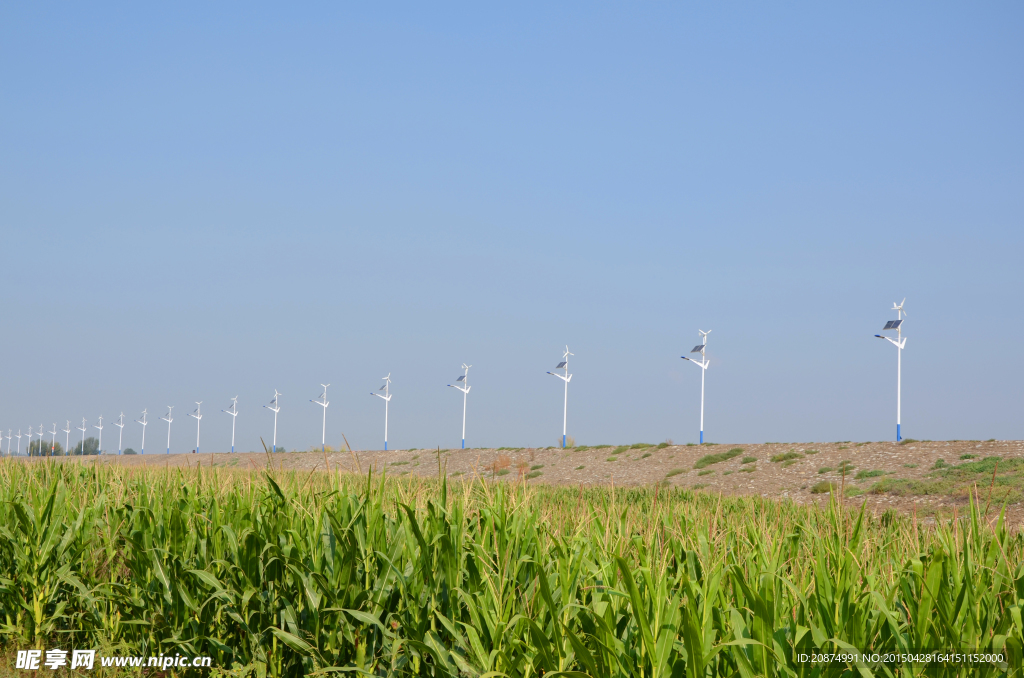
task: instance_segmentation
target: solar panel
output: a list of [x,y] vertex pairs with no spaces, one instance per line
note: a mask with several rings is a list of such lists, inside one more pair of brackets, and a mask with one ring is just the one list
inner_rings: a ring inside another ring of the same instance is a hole
[[459,376],[457,379],[457,381],[465,381],[466,377],[463,375],[464,376]]
[[903,320],[892,320],[887,322],[883,330],[893,330],[899,328]]
[[702,351],[705,348],[706,344],[702,344],[694,347],[691,351],[691,353],[698,353]]
[[558,364],[555,369],[561,369],[566,367],[567,364],[568,363],[563,361]]

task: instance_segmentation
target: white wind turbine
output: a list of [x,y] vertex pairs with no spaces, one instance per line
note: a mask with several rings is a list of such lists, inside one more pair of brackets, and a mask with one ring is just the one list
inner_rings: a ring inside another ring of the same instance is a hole
[[124,415],[122,411],[117,421],[112,424],[119,427],[119,438],[118,455],[122,454],[123,431],[124,425]]
[[42,455],[43,445],[43,437],[45,433],[44,428],[42,424],[40,424],[38,429],[39,441],[39,448],[38,450],[39,456],[44,456]]
[[905,345],[906,339],[901,336],[901,327],[906,311],[902,308],[905,302],[905,298],[898,304],[894,303],[892,310],[896,310],[898,314],[897,320],[888,321],[882,331],[895,330],[897,333],[897,340],[876,333],[875,337],[886,339],[897,347],[898,351],[897,382],[897,427],[896,442],[902,441],[901,432],[901,363],[902,351]]
[[71,428],[69,419],[67,420],[65,429],[61,430],[66,433],[66,441],[64,453],[64,456],[71,456],[69,445],[69,437]]
[[449,387],[455,388],[464,393],[463,423],[462,426],[462,449],[465,449],[465,435],[466,413],[466,404],[468,393],[471,387],[468,384],[468,369],[473,366],[464,364],[461,366],[465,369],[465,374],[457,378],[456,382],[462,382],[461,386],[457,384],[453,385],[448,383]]
[[201,411],[201,407],[202,401],[196,401],[197,407],[195,411],[189,415],[197,420],[197,445],[195,450],[197,454],[200,452],[200,427],[202,416]]
[[53,457],[53,453],[55,449],[55,437],[57,432],[57,428],[55,423],[53,423],[53,429],[49,432],[51,435],[51,451],[49,456]]
[[145,435],[147,423],[148,410],[144,409],[141,415],[141,418],[135,421],[143,426],[141,447],[139,452],[144,456]]
[[273,399],[270,404],[263,406],[274,413],[274,420],[273,439],[272,443],[273,447],[273,452],[276,453],[277,416],[280,410],[279,401],[279,397],[281,394],[275,388],[275,394]]
[[389,392],[390,381],[390,373],[384,378],[385,384],[378,391],[382,390],[386,393],[382,396],[379,392],[370,394],[382,398],[385,402],[385,425],[384,446],[384,450],[387,451],[388,437],[387,439],[388,429],[388,406],[391,396]]
[[323,410],[322,444],[322,451],[325,452],[325,440],[326,418],[326,410],[329,404],[327,397],[327,388],[331,384],[321,384],[323,388],[323,392],[319,399],[309,401],[322,406]]
[[235,423],[237,415],[237,395],[231,399],[232,403],[230,409],[221,411],[232,415],[232,425],[231,452],[234,453],[235,449]]
[[22,434],[20,428],[18,432],[19,433],[15,436],[18,440],[17,451],[17,456],[20,456],[20,441],[22,437]]
[[103,417],[100,415],[98,425],[94,425],[93,427],[99,430],[98,453],[99,455],[103,455],[102,444]]
[[10,449],[12,436],[11,434],[12,430],[10,428],[7,433],[6,438],[8,442],[7,451],[7,455],[9,458],[10,454]]
[[566,446],[567,416],[567,392],[568,384],[571,379],[572,375],[568,373],[568,357],[573,355],[567,347],[563,356],[563,361],[558,364],[555,369],[563,369],[565,373],[564,376],[553,372],[546,373],[563,380],[565,384],[565,390],[563,416],[563,450]]
[[168,423],[167,436],[167,449],[166,454],[169,454],[170,446],[170,440],[171,424],[173,421],[173,406],[168,406],[168,412],[166,416],[160,418]]
[[83,416],[82,423],[82,427],[75,427],[82,432],[81,454],[84,456],[85,449],[84,445],[85,439],[85,434],[87,430],[86,418]]
[[700,444],[703,444],[704,436],[704,388],[705,374],[710,362],[705,356],[705,352],[707,341],[707,336],[711,331],[706,332],[699,330],[702,343],[694,347],[690,353],[701,353],[701,361],[699,362],[685,356],[680,356],[685,359],[702,368],[701,393],[700,428]]

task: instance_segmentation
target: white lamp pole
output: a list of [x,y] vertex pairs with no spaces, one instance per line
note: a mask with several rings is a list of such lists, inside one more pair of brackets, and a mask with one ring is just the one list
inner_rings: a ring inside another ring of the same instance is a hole
[[473,366],[464,364],[461,366],[465,369],[465,374],[457,378],[456,382],[462,382],[461,387],[458,383],[454,385],[448,384],[449,387],[455,388],[464,393],[463,423],[462,424],[462,449],[465,449],[465,438],[466,416],[466,405],[468,393],[471,387],[468,384],[468,369]]
[[146,427],[148,422],[147,421],[148,410],[144,409],[139,420],[134,420],[143,426],[141,447],[139,452],[144,455],[145,437]]
[[699,329],[699,334],[703,343],[694,347],[690,353],[701,353],[701,361],[699,362],[685,356],[680,356],[685,359],[702,368],[700,422],[700,444],[704,443],[704,392],[705,374],[710,362],[706,357],[705,352],[707,341],[707,336],[711,331],[705,332]]
[[280,410],[279,401],[279,397],[281,394],[275,388],[275,394],[273,399],[270,404],[263,406],[274,413],[274,424],[272,445],[273,452],[276,453],[276,443],[277,421],[277,416]]
[[82,432],[81,454],[84,455],[85,448],[84,447],[85,438],[85,434],[87,430],[86,418],[83,417],[81,427],[75,427]]
[[115,426],[119,426],[119,438],[118,455],[120,456],[122,453],[122,449],[124,421],[124,416],[123,411],[119,417],[118,421],[113,422]]
[[567,388],[572,375],[568,373],[568,357],[573,355],[567,347],[563,356],[563,361],[558,364],[555,369],[563,369],[565,373],[564,376],[553,372],[546,373],[563,380],[565,387],[563,415],[563,450],[566,446],[567,420]]
[[382,390],[386,393],[382,396],[379,392],[370,394],[382,398],[385,402],[385,421],[384,444],[384,450],[387,451],[388,447],[388,406],[391,396],[389,392],[390,380],[390,373],[384,378],[385,384],[378,390]]
[[897,427],[896,442],[902,441],[901,430],[901,363],[902,351],[905,345],[906,338],[902,338],[901,331],[901,326],[906,313],[903,307],[905,301],[905,297],[899,304],[894,303],[893,310],[897,310],[898,318],[894,321],[888,321],[882,331],[894,330],[898,333],[896,341],[889,337],[881,335],[875,335],[876,337],[885,339],[896,346],[898,350],[897,385]]
[[170,440],[171,424],[173,421],[173,406],[168,406],[168,412],[166,416],[160,418],[168,423],[167,436],[167,449],[166,453],[169,454],[170,446]]
[[329,404],[327,397],[327,387],[331,384],[321,384],[323,388],[323,392],[318,400],[312,400],[310,401],[323,407],[322,447],[322,450],[325,454],[325,440],[326,418],[326,410]]
[[200,451],[200,427],[202,415],[201,412],[201,407],[202,401],[196,401],[197,407],[196,412],[188,414],[197,420],[197,440],[196,453],[198,454]]
[[99,445],[98,454],[103,455],[102,444],[103,416],[99,416],[99,425],[94,425],[94,428],[97,428],[99,431]]
[[221,410],[224,412],[232,416],[232,428],[231,451],[233,454],[235,450],[235,423],[237,415],[237,396],[232,398],[232,404],[229,410]]

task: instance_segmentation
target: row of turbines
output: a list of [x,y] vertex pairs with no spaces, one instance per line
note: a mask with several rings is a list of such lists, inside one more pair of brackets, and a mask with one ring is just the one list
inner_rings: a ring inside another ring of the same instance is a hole
[[[897,347],[897,409],[896,440],[901,441],[901,372],[902,352],[907,340],[902,335],[902,325],[905,319],[904,300],[890,309],[897,312],[897,319],[888,321],[882,331],[896,331],[896,338],[880,334],[874,336],[885,339]],[[701,368],[700,444],[704,444],[704,408],[705,376],[710,364],[706,351],[710,331],[697,330],[701,341],[690,351],[700,355],[700,360],[686,356],[681,357]],[[562,447],[566,447],[568,387],[572,377],[568,365],[569,358],[574,355],[566,345],[563,358],[554,369],[562,372],[550,371],[546,373],[564,381],[563,426]],[[469,391],[468,372],[472,365],[462,364],[464,373],[456,379],[456,383],[447,385],[463,393],[462,448],[465,449],[467,400]],[[388,451],[388,408],[391,398],[391,376],[389,372],[378,391],[370,394],[382,399],[385,405],[384,450]],[[273,399],[264,407],[274,414],[272,445],[276,454],[277,419],[281,408],[278,400],[282,394],[275,389]],[[321,384],[323,390],[319,398],[309,400],[323,408],[322,434],[322,449],[325,449],[326,432],[327,390],[330,384]],[[231,452],[235,453],[235,438],[238,398],[234,396],[229,408],[221,411],[232,417]],[[196,453],[200,448],[200,427],[203,416],[201,411],[202,401],[196,401],[196,410],[188,415],[196,420]],[[56,424],[47,432],[40,423],[38,430],[40,452],[43,448],[43,435],[51,435],[51,455],[54,450],[58,430]],[[170,454],[171,426],[173,422],[173,406],[168,406],[168,413],[159,419],[167,422],[167,443],[166,454]],[[142,427],[141,454],[145,453],[145,435],[148,413],[145,409],[137,421]],[[12,437],[12,428],[7,431],[7,455],[11,454],[11,437],[18,439],[16,454],[20,455],[21,429]],[[118,455],[122,452],[124,417],[122,412],[113,425],[119,428]],[[93,428],[99,430],[99,450],[102,451],[103,416]],[[65,450],[68,450],[71,428],[69,420],[64,428],[59,430],[66,433]],[[82,431],[82,446],[84,450],[87,425],[84,417],[78,430]],[[34,428],[30,426],[27,436],[31,445]],[[0,430],[0,438],[4,437]]]

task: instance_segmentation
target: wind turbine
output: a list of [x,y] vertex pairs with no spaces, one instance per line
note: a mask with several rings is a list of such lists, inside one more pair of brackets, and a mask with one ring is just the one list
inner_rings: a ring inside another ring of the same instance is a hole
[[200,425],[202,416],[201,411],[201,407],[202,401],[196,401],[197,407],[196,411],[188,415],[197,420],[197,440],[196,453],[198,454],[200,450]]
[[703,444],[704,434],[704,430],[703,426],[704,420],[704,388],[705,374],[710,362],[705,356],[705,352],[707,341],[707,336],[711,331],[706,332],[699,330],[702,343],[694,347],[690,353],[701,353],[701,361],[699,362],[685,356],[680,356],[685,359],[702,368],[701,393],[700,435],[700,444]]
[[389,392],[390,381],[390,373],[384,378],[385,384],[378,391],[382,390],[386,393],[382,395],[378,392],[371,392],[371,394],[381,398],[385,401],[385,425],[384,446],[384,450],[387,451],[388,413],[388,406],[391,396]]
[[561,375],[554,372],[548,372],[546,373],[563,380],[565,383],[564,410],[563,411],[563,450],[566,446],[567,403],[567,388],[572,375],[568,373],[568,357],[573,355],[567,347],[563,356],[564,360],[557,365],[555,369],[564,369],[565,375]]
[[897,333],[897,340],[876,333],[875,337],[886,339],[898,348],[897,381],[897,427],[896,442],[902,441],[901,432],[901,363],[902,351],[905,345],[906,338],[902,338],[901,331],[901,327],[906,311],[902,308],[905,302],[905,298],[897,305],[894,301],[894,306],[891,310],[896,310],[898,315],[897,320],[888,321],[882,331],[895,330]]
[[81,454],[84,455],[85,447],[84,449],[85,434],[87,430],[86,418],[83,416],[82,422],[82,426],[77,428],[82,431],[82,441]]
[[94,425],[94,428],[96,428],[100,431],[99,436],[99,443],[98,454],[102,455],[103,451],[102,450],[102,438],[103,420],[103,416],[99,416],[99,425]]
[[270,404],[262,406],[270,410],[274,413],[274,422],[273,439],[272,443],[273,447],[273,452],[276,453],[276,443],[277,421],[277,417],[280,407],[278,403],[279,397],[281,395],[275,388],[275,394]]
[[69,437],[71,428],[69,419],[67,420],[65,429],[61,429],[66,433],[66,441],[64,453],[64,456],[71,456],[69,448]]
[[18,434],[15,436],[18,440],[17,452],[17,456],[20,456],[20,441],[22,437],[21,431],[19,428]]
[[38,456],[42,456],[43,435],[45,434],[44,428],[42,424],[40,424],[38,429],[39,441],[39,445]]
[[147,409],[144,409],[139,420],[134,420],[138,423],[140,423],[143,427],[141,449],[141,454],[144,455],[145,435],[147,423],[147,415],[148,413]]
[[9,457],[10,455],[10,448],[11,444],[10,442],[12,438],[11,433],[11,429],[9,429],[7,433],[6,438],[8,442],[7,456]]
[[237,415],[237,396],[232,398],[232,404],[229,410],[221,410],[224,412],[232,416],[232,433],[231,452],[234,453],[235,443],[235,423]]
[[319,399],[310,401],[323,407],[323,417],[322,440],[322,451],[325,452],[325,438],[326,416],[326,410],[329,404],[327,400],[327,387],[331,384],[321,384],[324,390]]
[[114,425],[119,427],[119,440],[118,455],[122,454],[123,431],[124,425],[124,416],[123,411],[119,417],[118,421],[113,422]]
[[55,448],[55,437],[57,432],[57,428],[55,423],[53,423],[53,429],[49,432],[52,436],[51,441],[51,451],[50,455],[52,458]]
[[170,438],[171,424],[173,421],[172,413],[173,411],[173,406],[168,406],[168,412],[166,416],[160,418],[168,423],[167,446],[167,454],[169,454],[170,442]]
[[461,366],[465,369],[465,374],[457,378],[456,382],[462,382],[461,386],[457,383],[456,385],[448,384],[449,387],[455,388],[464,393],[463,423],[462,428],[462,449],[465,449],[465,434],[466,412],[466,402],[468,393],[471,387],[468,384],[468,369],[473,366],[464,364]]

